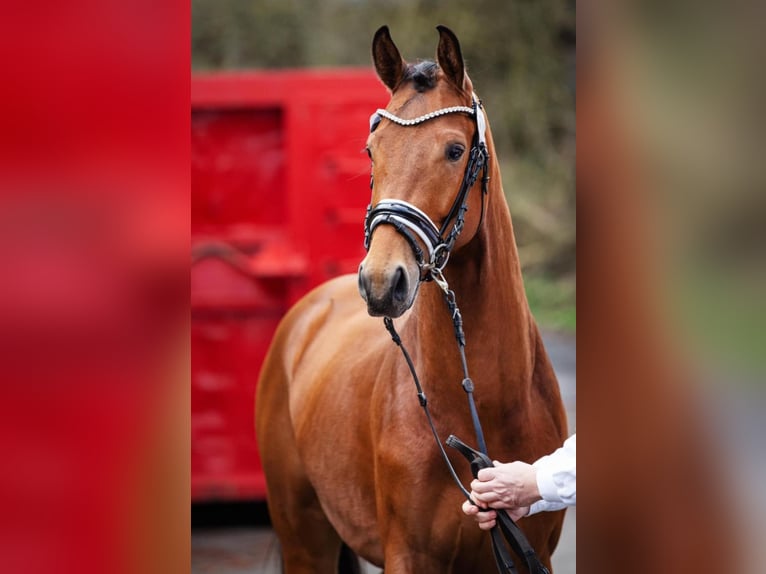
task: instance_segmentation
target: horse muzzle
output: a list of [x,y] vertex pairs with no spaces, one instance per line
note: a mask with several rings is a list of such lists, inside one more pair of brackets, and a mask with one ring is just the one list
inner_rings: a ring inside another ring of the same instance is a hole
[[358,286],[360,294],[367,304],[368,312],[371,316],[384,316],[394,318],[401,316],[413,303],[418,287],[418,275],[416,274],[414,280],[411,274],[404,265],[395,265],[389,268],[378,270],[365,259],[359,267],[358,278]]

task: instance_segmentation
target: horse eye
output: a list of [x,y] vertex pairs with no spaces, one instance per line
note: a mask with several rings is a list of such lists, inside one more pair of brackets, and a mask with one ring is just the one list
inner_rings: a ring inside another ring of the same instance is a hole
[[453,162],[458,161],[462,156],[465,150],[464,146],[457,144],[451,144],[447,147],[446,154],[447,159]]
[[370,150],[369,147],[367,147],[366,146],[365,151],[372,162],[372,155]]

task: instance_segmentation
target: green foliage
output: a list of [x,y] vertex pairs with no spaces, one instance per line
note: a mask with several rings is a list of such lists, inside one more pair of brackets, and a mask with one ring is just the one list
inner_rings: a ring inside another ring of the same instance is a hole
[[676,269],[673,278],[676,282],[669,284],[668,299],[665,303],[668,317],[680,326],[681,331],[706,368],[731,375],[732,381],[752,381],[761,384],[766,380],[766,330],[766,300],[763,296],[764,273],[762,265],[759,269],[746,269],[737,261],[724,266],[711,265],[709,261],[693,261]]
[[539,275],[525,277],[525,289],[530,308],[538,324],[544,328],[562,332],[574,333],[576,329],[576,290],[573,278],[553,278]]

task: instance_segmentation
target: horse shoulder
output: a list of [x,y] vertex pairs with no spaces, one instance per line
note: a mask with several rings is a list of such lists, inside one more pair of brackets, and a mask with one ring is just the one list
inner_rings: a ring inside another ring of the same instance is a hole
[[380,543],[376,521],[374,470],[371,428],[371,396],[377,373],[376,363],[382,344],[391,344],[380,321],[370,317],[356,287],[356,276],[344,276],[323,284],[303,298],[286,316],[278,335],[282,341],[291,424],[303,469],[322,503],[324,513],[344,540],[356,551],[370,559],[381,559]]

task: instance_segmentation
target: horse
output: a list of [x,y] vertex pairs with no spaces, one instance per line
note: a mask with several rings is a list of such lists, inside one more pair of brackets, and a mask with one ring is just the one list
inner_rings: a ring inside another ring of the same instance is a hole
[[[405,62],[385,25],[376,32],[372,44],[374,68],[391,95],[387,108],[375,114],[366,148],[371,160],[372,197],[365,224],[367,251],[357,273],[330,280],[301,299],[280,322],[262,367],[256,395],[256,434],[266,478],[270,519],[281,544],[284,573],[293,574],[359,571],[353,555],[385,569],[386,574],[490,572],[495,568],[488,536],[460,508],[463,496],[452,480],[420,406],[410,369],[379,318],[393,322],[412,359],[438,433],[473,437],[472,419],[464,402],[463,373],[455,339],[455,324],[443,301],[446,284],[459,304],[466,341],[465,357],[475,384],[475,407],[487,432],[486,447],[495,460],[531,462],[561,446],[566,434],[566,417],[557,381],[526,299],[510,213],[505,199],[490,129],[465,68],[459,41],[453,32],[440,25],[436,61]],[[520,519],[518,524],[547,568],[561,532],[564,512],[546,512]],[[465,179],[478,131],[487,155],[485,177]],[[433,230],[449,230],[448,248],[433,246],[435,232],[425,228],[426,219]],[[467,463],[452,453],[460,480],[466,485],[471,478]],[[528,570],[516,557],[520,573]]]

